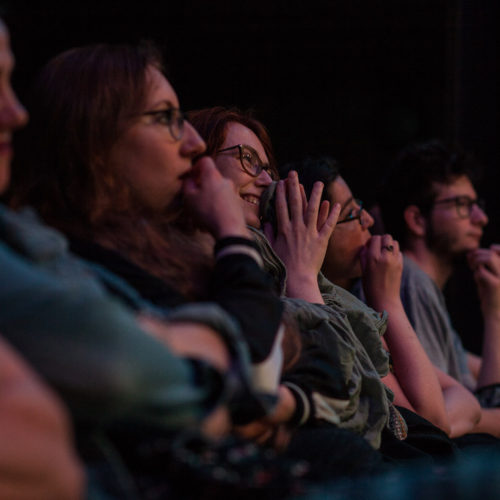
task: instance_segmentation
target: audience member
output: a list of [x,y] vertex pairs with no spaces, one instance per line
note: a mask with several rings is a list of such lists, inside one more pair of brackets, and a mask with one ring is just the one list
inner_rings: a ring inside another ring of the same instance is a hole
[[[479,429],[500,436],[500,410],[495,409],[499,403],[498,395],[500,379],[500,257],[497,244],[486,249],[480,248],[480,240],[488,218],[477,195],[473,183],[478,169],[471,156],[459,151],[448,149],[441,143],[434,141],[408,147],[399,157],[388,175],[379,201],[385,225],[401,242],[405,257],[401,291],[401,297],[408,315],[425,350],[435,365],[475,392],[483,408]],[[466,353],[451,323],[442,292],[443,287],[453,272],[457,260],[466,257],[473,272],[479,293],[484,321],[482,358]]]

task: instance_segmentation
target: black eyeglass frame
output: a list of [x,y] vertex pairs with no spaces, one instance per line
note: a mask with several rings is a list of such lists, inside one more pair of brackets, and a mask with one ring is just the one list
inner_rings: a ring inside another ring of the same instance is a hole
[[[484,200],[479,198],[473,199],[466,195],[461,195],[438,200],[433,202],[433,206],[441,204],[449,203],[453,203],[455,207],[458,217],[464,219],[471,217],[472,213],[472,210],[475,204],[479,208],[484,212],[486,205]],[[464,208],[466,208],[467,212],[463,212]]]
[[[219,150],[215,152],[217,154],[229,151],[237,148],[239,152],[239,158],[242,169],[248,174],[253,177],[258,177],[264,169],[268,173],[272,180],[276,180],[275,178],[275,174],[269,164],[264,164],[261,160],[258,154],[255,149],[248,145],[244,144],[239,144]],[[253,157],[258,160],[257,169],[257,174],[250,171],[245,167],[243,159],[243,152],[244,148],[250,151]]]
[[166,124],[172,137],[176,141],[180,141],[184,134],[185,117],[184,114],[180,108],[170,107],[165,109],[146,111],[142,113],[141,112],[141,116],[152,116],[154,117],[161,116],[165,117]]
[[339,221],[337,221],[336,225],[337,225],[349,222],[356,220],[359,220],[360,225],[363,225],[362,218],[362,213],[364,209],[362,200],[358,199],[354,199],[353,201],[360,207],[356,210],[356,215],[347,216],[346,218]]

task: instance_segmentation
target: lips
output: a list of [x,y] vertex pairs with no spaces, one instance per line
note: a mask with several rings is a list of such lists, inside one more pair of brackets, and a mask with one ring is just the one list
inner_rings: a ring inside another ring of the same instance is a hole
[[259,206],[260,198],[261,197],[250,194],[240,194],[241,198],[250,204],[254,205],[258,207]]

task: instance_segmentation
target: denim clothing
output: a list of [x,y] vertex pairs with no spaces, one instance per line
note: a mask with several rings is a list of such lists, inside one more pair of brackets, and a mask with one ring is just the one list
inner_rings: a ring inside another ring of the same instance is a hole
[[[202,418],[227,395],[221,376],[203,363],[181,359],[169,351],[167,347],[143,332],[137,324],[133,310],[108,294],[88,264],[68,253],[65,239],[57,232],[40,224],[34,214],[29,211],[17,214],[0,205],[0,331],[27,359],[32,365],[57,391],[68,406],[78,424],[107,426],[116,421],[140,423],[171,429],[197,426]],[[225,338],[238,363],[244,365],[248,359],[236,323],[215,305],[204,305],[198,312],[198,318],[203,317],[205,323],[219,330]],[[135,292],[118,278],[108,274],[107,278],[113,281],[139,310],[143,304]],[[192,320],[193,306],[190,311],[171,311],[181,319]]]

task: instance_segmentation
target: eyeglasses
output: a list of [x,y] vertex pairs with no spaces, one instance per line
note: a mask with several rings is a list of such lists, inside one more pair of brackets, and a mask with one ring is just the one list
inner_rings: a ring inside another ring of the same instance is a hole
[[155,110],[143,112],[142,115],[155,117],[154,118],[156,122],[167,126],[173,139],[179,141],[183,137],[185,117],[182,111],[178,108],[172,108],[168,108],[159,110]]
[[350,209],[347,215],[343,220],[337,221],[337,225],[344,223],[349,222],[356,220],[359,220],[360,225],[363,225],[362,214],[363,210],[364,210],[362,201],[358,199],[353,200],[357,207],[353,208]]
[[480,199],[473,199],[468,196],[464,195],[463,196],[459,196],[447,198],[440,200],[434,201],[433,205],[443,204],[447,203],[454,204],[459,217],[464,219],[470,217],[474,206],[479,207],[483,212],[485,209],[485,204],[484,200]]
[[240,162],[244,171],[253,177],[258,177],[264,169],[274,181],[275,179],[275,175],[270,165],[262,163],[256,151],[250,146],[242,144],[237,145],[222,149],[217,151],[217,154],[232,150],[238,149]]

